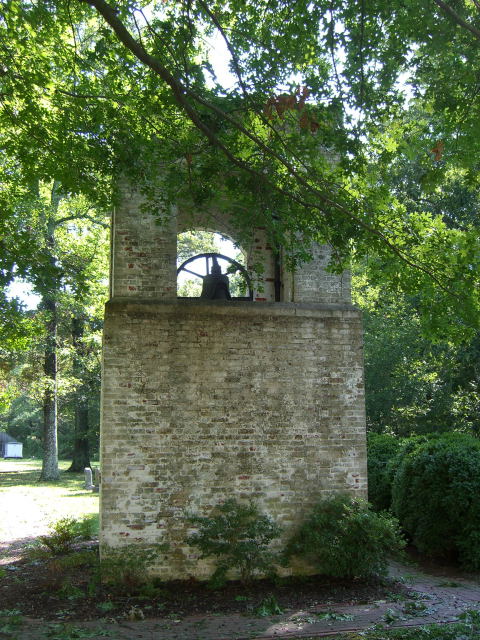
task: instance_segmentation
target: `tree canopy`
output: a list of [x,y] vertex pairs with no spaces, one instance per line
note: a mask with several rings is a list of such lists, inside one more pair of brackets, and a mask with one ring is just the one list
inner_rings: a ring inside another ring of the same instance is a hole
[[[266,227],[274,247],[282,246],[290,260],[305,260],[311,241],[327,242],[334,248],[334,268],[341,269],[351,259],[367,261],[371,282],[404,293],[416,293],[424,330],[460,339],[478,329],[478,227],[474,213],[478,179],[479,101],[477,76],[480,35],[480,10],[476,0],[390,0],[313,0],[152,1],[56,0],[9,0],[0,7],[0,138],[1,198],[8,203],[2,224],[8,225],[16,207],[9,200],[10,190],[29,189],[36,182],[58,182],[65,193],[79,194],[102,206],[114,200],[115,177],[126,173],[141,185],[160,219],[171,203],[187,197],[201,207],[221,196],[236,206],[231,210],[240,231],[259,225]],[[234,80],[226,87],[215,75],[208,43],[222,41]],[[465,216],[453,217],[450,205],[453,183],[465,199]],[[5,257],[2,269],[7,280],[18,257]]]

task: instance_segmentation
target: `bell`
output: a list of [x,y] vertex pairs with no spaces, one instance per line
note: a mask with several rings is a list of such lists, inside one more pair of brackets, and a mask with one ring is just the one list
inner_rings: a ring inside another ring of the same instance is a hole
[[203,283],[201,295],[201,298],[213,300],[231,300],[231,296],[229,290],[229,279],[226,274],[222,274],[220,265],[218,263],[216,257],[213,257],[213,263],[211,273],[206,275],[203,279]]

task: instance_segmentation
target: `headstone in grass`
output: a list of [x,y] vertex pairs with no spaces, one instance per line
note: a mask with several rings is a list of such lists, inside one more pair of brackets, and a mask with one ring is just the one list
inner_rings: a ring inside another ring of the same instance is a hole
[[88,490],[92,490],[94,487],[92,479],[92,470],[89,466],[84,469],[85,479],[85,489]]

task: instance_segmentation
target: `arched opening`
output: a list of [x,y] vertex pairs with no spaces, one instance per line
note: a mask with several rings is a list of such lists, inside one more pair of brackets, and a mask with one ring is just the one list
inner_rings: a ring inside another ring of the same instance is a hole
[[177,236],[177,296],[183,298],[192,298],[201,297],[205,276],[210,275],[214,264],[219,266],[223,275],[228,275],[230,295],[234,299],[253,300],[252,284],[245,265],[246,259],[242,250],[227,236],[212,232],[195,230],[182,233]]

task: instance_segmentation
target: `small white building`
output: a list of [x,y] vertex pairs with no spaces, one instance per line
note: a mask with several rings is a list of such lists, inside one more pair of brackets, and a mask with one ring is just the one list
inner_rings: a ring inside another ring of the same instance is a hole
[[0,432],[0,457],[7,458],[23,458],[23,444],[14,439],[14,438],[5,432]]

